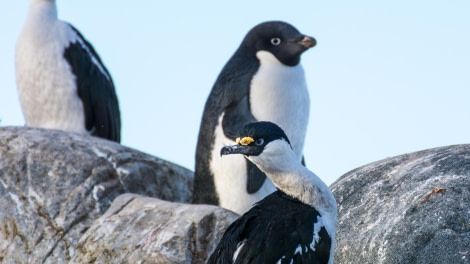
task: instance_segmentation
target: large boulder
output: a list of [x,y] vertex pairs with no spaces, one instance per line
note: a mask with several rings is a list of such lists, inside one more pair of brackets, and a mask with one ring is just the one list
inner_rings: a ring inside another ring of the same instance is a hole
[[117,197],[106,213],[96,221],[80,240],[71,263],[159,263],[164,264],[205,263],[209,255],[213,251],[228,225],[237,218],[236,214],[215,206],[174,203],[132,194],[124,194]]
[[427,150],[382,160],[356,169],[346,174],[336,181],[331,187],[339,205],[339,214],[336,238],[335,263],[372,263],[377,264],[418,263],[469,263],[470,255],[470,145],[458,145]]
[[64,263],[71,259],[79,239],[90,227],[93,222],[109,208],[115,197],[123,193],[135,193],[170,201],[183,202],[191,202],[193,176],[192,172],[179,166],[109,141],[94,137],[58,131],[20,127],[0,127],[0,263]]
[[[176,165],[109,141],[93,137],[57,131],[19,127],[1,127],[0,133],[0,263],[203,263],[215,246],[228,224],[236,218],[235,214],[214,206],[183,204],[191,201],[193,172]],[[469,263],[470,249],[470,145],[459,145],[434,149],[408,154],[373,163],[354,170],[341,177],[331,187],[339,205],[338,227],[336,236],[335,263]]]

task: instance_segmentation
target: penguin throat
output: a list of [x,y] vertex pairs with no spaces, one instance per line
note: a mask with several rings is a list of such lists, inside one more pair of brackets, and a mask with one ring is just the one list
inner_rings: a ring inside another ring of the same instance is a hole
[[249,99],[251,112],[256,119],[274,122],[284,129],[288,137],[291,141],[292,147],[300,160],[304,142],[309,116],[309,110],[310,106],[309,95],[303,69],[301,64],[292,67],[284,65],[272,54],[266,51],[258,51],[257,56],[260,60],[260,64],[259,68],[253,77],[250,86]]

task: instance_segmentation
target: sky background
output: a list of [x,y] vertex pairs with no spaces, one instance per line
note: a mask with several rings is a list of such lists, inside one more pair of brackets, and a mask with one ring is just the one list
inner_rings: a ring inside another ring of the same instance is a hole
[[[113,77],[120,103],[122,123],[122,144],[173,162],[193,170],[195,149],[201,116],[206,99],[219,72],[237,48],[247,32],[258,23],[270,20],[281,20],[291,23],[303,33],[315,37],[318,42],[317,46],[307,51],[302,57],[311,99],[310,119],[304,152],[307,166],[329,184],[351,169],[385,158],[429,148],[470,142],[470,0],[366,1],[235,1],[228,3],[217,1],[82,1],[58,1],[59,17],[75,25],[95,47]],[[24,122],[17,97],[14,66],[14,53],[16,41],[26,17],[29,0],[8,1],[0,10],[0,126],[22,126]]]

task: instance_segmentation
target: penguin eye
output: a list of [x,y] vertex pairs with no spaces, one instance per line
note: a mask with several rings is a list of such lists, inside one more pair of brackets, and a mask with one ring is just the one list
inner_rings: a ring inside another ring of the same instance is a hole
[[255,145],[259,146],[263,145],[264,141],[264,139],[263,138],[259,138],[255,141]]
[[281,43],[281,39],[279,38],[272,38],[271,40],[271,44],[276,46],[280,44]]

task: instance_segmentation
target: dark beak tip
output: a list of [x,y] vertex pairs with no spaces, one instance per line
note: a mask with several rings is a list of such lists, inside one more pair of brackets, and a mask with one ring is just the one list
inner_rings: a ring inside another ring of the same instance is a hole
[[227,146],[222,148],[221,147],[220,154],[221,156],[230,154],[231,152],[231,147]]
[[307,36],[303,36],[305,37],[300,41],[300,44],[304,46],[307,49],[315,46],[317,43],[316,39],[312,37]]

